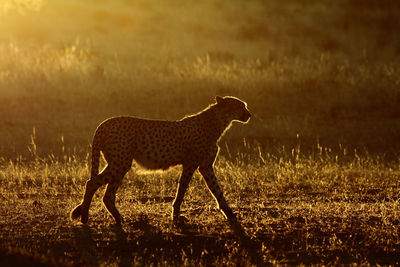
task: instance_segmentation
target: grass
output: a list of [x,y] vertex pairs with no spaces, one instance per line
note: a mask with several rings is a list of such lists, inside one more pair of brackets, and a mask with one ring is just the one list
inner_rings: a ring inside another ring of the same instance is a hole
[[[398,1],[336,1],[332,3],[325,1],[247,1],[224,2],[211,0],[195,3],[184,1],[53,1],[6,1],[0,5],[0,200],[0,264],[75,265],[256,265],[266,264],[367,265],[397,265],[396,256],[399,252],[399,124],[400,46],[397,32],[400,25]],[[234,125],[220,143],[221,152],[215,166],[216,174],[230,204],[242,223],[248,238],[242,239],[233,233],[220,213],[199,174],[195,173],[182,208],[187,221],[181,230],[170,225],[171,203],[175,193],[180,166],[161,173],[129,172],[119,192],[118,205],[126,220],[122,229],[113,227],[111,218],[101,204],[101,192],[95,196],[88,227],[69,222],[68,213],[80,200],[89,172],[88,160],[91,137],[97,125],[107,117],[126,114],[142,117],[174,120],[202,109],[214,100],[215,95],[234,95],[246,101],[253,115],[248,125]]]
[[[164,173],[152,173],[138,176],[134,171],[129,172],[119,192],[117,204],[126,220],[123,229],[112,227],[112,219],[101,204],[101,193],[96,194],[92,207],[89,226],[77,225],[69,221],[68,213],[80,200],[89,173],[84,159],[65,158],[65,160],[39,159],[36,163],[14,162],[2,162],[0,195],[3,202],[0,238],[4,255],[15,262],[25,255],[27,261],[33,260],[39,263],[106,265],[133,264],[179,265],[242,264],[270,263],[279,264],[394,264],[400,245],[398,236],[399,214],[398,196],[400,189],[397,179],[400,173],[399,164],[389,165],[377,158],[349,157],[347,162],[338,163],[337,159],[341,156],[330,153],[309,157],[297,152],[288,157],[286,153],[279,158],[262,154],[250,164],[245,163],[247,157],[254,157],[256,152],[238,155],[231,159],[220,158],[216,164],[216,173],[229,202],[238,216],[250,241],[245,242],[234,234],[220,213],[199,174],[195,175],[185,198],[183,213],[187,220],[182,229],[173,227],[170,220],[171,204],[174,195],[180,168],[173,168]],[[254,250],[260,259],[254,259]]]

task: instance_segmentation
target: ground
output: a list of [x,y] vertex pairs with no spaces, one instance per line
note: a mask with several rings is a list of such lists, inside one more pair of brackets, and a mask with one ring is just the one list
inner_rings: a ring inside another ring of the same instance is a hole
[[0,233],[2,261],[6,263],[22,264],[26,263],[68,265],[80,264],[91,265],[143,265],[196,265],[225,264],[229,265],[296,264],[398,264],[396,256],[400,248],[399,229],[399,185],[395,178],[400,172],[398,165],[389,167],[378,163],[359,165],[355,162],[339,165],[328,160],[322,165],[313,160],[297,158],[297,163],[264,159],[263,165],[235,165],[223,158],[217,162],[217,173],[227,194],[227,198],[243,227],[246,236],[241,236],[235,233],[218,210],[200,175],[196,174],[191,184],[181,212],[186,219],[179,227],[171,224],[170,212],[180,168],[174,168],[164,173],[146,174],[139,176],[132,170],[118,193],[117,205],[127,221],[120,227],[113,225],[113,219],[106,211],[101,202],[102,191],[95,195],[88,225],[70,222],[69,212],[80,199],[85,180],[84,178],[73,179],[74,174],[86,171],[86,166],[74,160],[47,166],[47,180],[38,179],[36,175],[43,172],[41,163],[32,166],[18,165],[8,166],[21,178],[3,179],[1,195],[3,204],[0,210]]

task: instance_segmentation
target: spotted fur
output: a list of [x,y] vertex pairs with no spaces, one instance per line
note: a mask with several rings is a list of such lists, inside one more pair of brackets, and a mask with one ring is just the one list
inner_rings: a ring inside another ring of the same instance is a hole
[[[133,160],[143,167],[150,170],[163,169],[182,164],[183,168],[173,206],[172,217],[175,222],[178,218],[182,201],[186,190],[194,172],[198,169],[204,178],[207,185],[223,213],[229,221],[236,221],[236,217],[228,205],[219,186],[213,170],[213,165],[219,150],[218,141],[225,132],[231,125],[232,121],[247,122],[251,115],[245,102],[233,97],[222,97],[216,96],[216,102],[197,114],[187,116],[180,120],[174,121],[149,120],[126,116],[110,118],[100,124],[94,135],[92,147],[91,178],[87,181],[83,201],[71,213],[71,218],[76,219],[80,218],[82,223],[87,223],[90,204],[94,194],[101,185],[108,184],[103,199],[104,204],[115,220],[117,224],[121,224],[123,219],[115,205],[116,192],[121,183],[124,176],[130,170]],[[99,173],[100,150],[103,154],[108,165]]]

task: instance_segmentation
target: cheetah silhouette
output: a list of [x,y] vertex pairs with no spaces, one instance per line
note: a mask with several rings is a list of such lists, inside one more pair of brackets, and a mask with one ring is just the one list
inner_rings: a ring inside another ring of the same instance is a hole
[[[216,96],[215,102],[197,114],[187,116],[177,121],[150,120],[126,116],[114,117],[106,120],[99,125],[95,132],[92,145],[91,176],[86,185],[83,200],[71,213],[71,218],[75,220],[80,218],[82,223],[88,223],[89,209],[93,196],[100,186],[108,184],[103,199],[105,206],[114,218],[117,225],[124,221],[115,204],[116,192],[126,173],[130,170],[133,160],[143,167],[150,170],[165,169],[177,165],[182,165],[182,171],[173,205],[172,216],[173,222],[177,222],[179,218],[180,208],[185,192],[194,173],[198,168],[217,203],[219,208],[231,224],[237,224],[236,216],[228,205],[218,184],[213,168],[214,163],[219,151],[218,142],[223,135],[230,127],[233,121],[247,123],[251,116],[246,103],[234,97],[228,96],[224,97]],[[107,162],[107,166],[99,173],[100,150]]]

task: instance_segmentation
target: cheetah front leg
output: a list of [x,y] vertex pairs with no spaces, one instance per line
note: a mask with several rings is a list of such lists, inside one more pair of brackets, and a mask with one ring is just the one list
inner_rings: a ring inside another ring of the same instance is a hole
[[231,225],[232,226],[237,227],[239,224],[235,215],[232,210],[228,205],[223,195],[223,193],[217,181],[213,168],[213,164],[209,164],[209,165],[200,166],[199,170],[202,175],[204,178],[208,187],[216,201],[218,205],[218,207],[222,212]]
[[172,218],[174,223],[177,223],[179,218],[180,208],[182,202],[187,188],[190,181],[194,173],[194,172],[197,168],[197,166],[183,166],[183,170],[181,176],[179,180],[178,188],[176,194],[176,196],[173,202],[173,207]]

